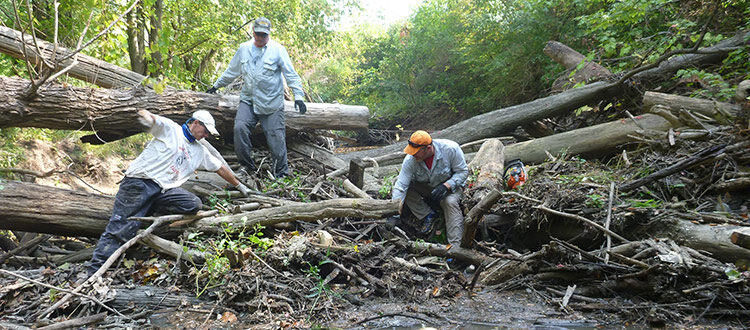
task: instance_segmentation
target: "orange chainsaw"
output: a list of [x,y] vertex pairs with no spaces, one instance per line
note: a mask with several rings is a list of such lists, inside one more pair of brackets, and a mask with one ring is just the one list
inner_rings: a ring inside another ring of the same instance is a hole
[[510,190],[516,189],[525,183],[527,179],[527,174],[524,167],[523,163],[518,159],[513,159],[506,164],[503,176],[503,179],[506,184],[507,189]]

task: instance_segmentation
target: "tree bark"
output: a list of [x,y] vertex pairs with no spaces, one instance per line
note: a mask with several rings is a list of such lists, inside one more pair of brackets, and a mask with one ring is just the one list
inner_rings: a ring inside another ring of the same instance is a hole
[[185,304],[192,305],[200,304],[204,302],[200,300],[190,293],[181,293],[173,292],[163,288],[155,286],[140,286],[135,288],[119,287],[113,290],[114,296],[106,304],[117,310],[125,310],[135,307],[152,309],[159,308],[169,308],[180,307]]
[[[35,233],[45,233],[64,236],[76,236],[99,237],[108,223],[114,201],[114,197],[79,192],[35,184],[12,181],[2,181],[0,192],[0,220],[0,229],[9,230],[19,230]],[[383,218],[398,212],[398,203],[390,200],[360,199],[331,199],[314,203],[295,203],[222,217],[214,217],[197,220],[191,225],[207,232],[215,232],[220,228],[214,226],[219,223],[230,222],[239,226],[243,225],[242,217],[247,217],[247,225],[252,226],[255,222],[266,226],[295,220],[310,221],[333,217]],[[161,243],[163,251],[176,250],[172,247]],[[158,244],[160,240],[153,238],[151,243]]]
[[[51,84],[46,88],[39,91],[39,97],[29,101],[20,99],[21,90],[30,82],[21,78],[0,77],[0,127],[32,127],[58,129],[101,131],[99,135],[126,136],[142,132],[143,128],[137,121],[137,110],[144,109],[179,122],[184,122],[194,110],[203,109],[212,113],[218,129],[222,135],[231,135],[239,97],[235,96],[221,96],[168,88],[161,95],[140,87],[130,90],[114,90],[83,88]],[[285,114],[288,127],[299,129],[367,129],[370,110],[363,106],[350,106],[338,104],[309,103],[307,114],[302,115],[295,111],[292,102],[285,102]]]
[[738,246],[742,247],[746,249],[750,249],[750,231],[745,230],[745,232],[742,232],[738,230],[731,233],[730,237],[730,241],[734,244]]
[[108,222],[114,201],[113,197],[74,191],[28,183],[12,181],[2,181],[0,192],[0,220],[0,229],[52,234],[66,236],[76,236],[99,237]]
[[662,105],[666,107],[673,113],[678,116],[681,110],[686,110],[699,113],[716,119],[723,124],[729,124],[740,110],[740,106],[738,105],[697,98],[681,96],[669,94],[647,91],[643,97],[643,106],[644,112],[647,112],[656,105]]
[[[634,140],[627,135],[635,135],[640,128],[631,119],[620,119],[615,121],[583,128],[546,137],[510,145],[505,148],[505,159],[520,159],[525,163],[530,164],[542,162],[548,158],[546,151],[553,155],[564,153],[571,155],[583,154],[588,155],[609,153],[617,146]],[[666,132],[671,126],[669,122],[660,116],[652,114],[645,114],[635,118],[644,129]]]
[[479,171],[476,181],[471,188],[467,189],[466,194],[475,204],[484,198],[491,190],[496,189],[502,191],[504,187],[503,177],[505,158],[504,154],[505,148],[500,140],[496,139],[490,139],[482,144],[482,146],[468,166],[471,173]]
[[[511,131],[519,125],[541,119],[565,114],[584,105],[593,103],[610,97],[622,95],[626,92],[625,86],[601,82],[591,84],[522,104],[496,110],[476,116],[444,129],[431,134],[433,138],[440,138],[449,139],[461,144],[485,138],[500,136],[504,133]],[[637,73],[630,80],[646,83],[657,82],[670,77],[675,72],[681,68],[692,66],[699,67],[720,61],[736,46],[750,43],[745,37],[750,36],[750,31],[744,31],[714,46],[700,49],[700,53],[675,56],[663,62],[657,67]],[[345,161],[354,158],[374,157],[378,155],[393,153],[404,148],[406,141],[380,148],[360,151],[345,154],[341,156]],[[506,150],[506,158],[511,159],[508,155]]]
[[696,224],[690,221],[676,218],[660,221],[655,221],[648,223],[651,224],[638,230],[644,233],[649,237],[666,237],[670,238],[679,244],[692,248],[699,251],[706,251],[710,253],[710,256],[720,261],[733,263],[739,259],[743,259],[750,260],[750,249],[739,246],[734,244],[731,239],[732,233],[736,231],[743,232],[747,227],[724,224],[714,226],[703,224]]
[[205,218],[196,221],[190,226],[204,232],[217,232],[222,227],[218,224],[226,223],[231,224],[236,228],[244,226],[251,227],[257,223],[266,226],[284,222],[297,221],[313,221],[328,218],[338,217],[383,218],[398,213],[398,202],[387,200],[341,198],[312,203],[298,203],[221,217]]
[[[587,61],[585,56],[571,48],[557,41],[548,41],[543,51],[548,56],[556,62],[564,66],[567,70],[558,78],[553,82],[552,91],[561,91],[567,89],[580,82],[588,82],[594,79],[598,78],[611,76],[612,74],[608,69],[594,62]],[[569,74],[578,67],[581,62],[586,62],[580,69],[576,70],[572,78]]]
[[[78,60],[78,64],[68,71],[67,75],[105,88],[114,88],[131,87],[139,85],[146,77],[145,76],[98,59],[79,53],[77,56]],[[48,58],[52,58],[55,48],[53,44],[37,39],[42,55],[37,53],[31,35],[25,33],[25,38],[22,39],[19,31],[6,27],[0,25],[0,51],[15,58],[24,59],[23,52],[24,46],[29,57],[28,60],[33,63],[41,62],[41,57]],[[56,50],[56,58],[62,58],[71,53],[70,49],[58,46]],[[72,62],[72,58],[60,64],[64,67],[68,66]]]

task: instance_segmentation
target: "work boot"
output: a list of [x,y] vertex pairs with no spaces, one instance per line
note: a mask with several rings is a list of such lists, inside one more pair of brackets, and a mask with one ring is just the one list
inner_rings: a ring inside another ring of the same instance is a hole
[[386,220],[385,227],[385,228],[389,230],[393,230],[394,228],[395,227],[400,225],[401,224],[401,220],[399,215],[395,215],[390,217]]
[[437,218],[438,214],[433,210],[423,219],[421,225],[417,229],[421,235],[426,235],[430,234],[433,230],[434,223]]

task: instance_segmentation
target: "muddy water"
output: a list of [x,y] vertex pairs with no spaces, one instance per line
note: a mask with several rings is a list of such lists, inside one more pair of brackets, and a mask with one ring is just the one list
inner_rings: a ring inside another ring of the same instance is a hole
[[[371,301],[347,311],[336,320],[327,324],[327,326],[337,328],[378,328],[401,329],[418,329],[424,327],[455,329],[529,328],[538,329],[591,329],[603,325],[579,315],[560,312],[551,304],[547,304],[535,295],[524,291],[505,292],[481,291],[471,295],[466,292],[460,293],[457,297],[447,298],[431,298],[422,303],[398,302],[385,302]],[[366,322],[358,323],[364,320],[378,316],[382,316]],[[434,322],[424,320],[439,320]]]

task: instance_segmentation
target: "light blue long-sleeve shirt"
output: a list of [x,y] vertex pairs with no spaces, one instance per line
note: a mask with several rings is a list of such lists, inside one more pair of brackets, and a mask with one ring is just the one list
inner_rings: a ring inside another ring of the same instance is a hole
[[300,78],[295,70],[285,47],[273,40],[269,40],[265,47],[259,48],[254,45],[254,38],[249,41],[242,43],[234,55],[228,67],[212,86],[218,88],[226,86],[242,75],[244,82],[241,91],[240,100],[253,105],[254,112],[258,114],[269,114],[284,109],[284,98],[282,72],[287,83],[292,90],[296,100],[304,100],[304,95]]
[[468,177],[468,167],[466,163],[464,155],[459,145],[454,141],[442,139],[433,139],[432,141],[435,152],[431,169],[428,169],[424,161],[417,159],[410,155],[406,155],[402,163],[402,167],[392,191],[392,199],[403,201],[407,191],[411,182],[418,182],[428,184],[431,188],[446,182],[451,186],[451,190],[455,192],[458,188],[463,187]]

